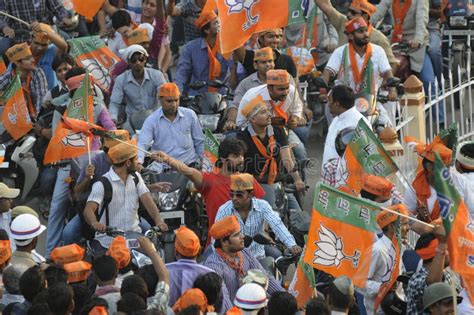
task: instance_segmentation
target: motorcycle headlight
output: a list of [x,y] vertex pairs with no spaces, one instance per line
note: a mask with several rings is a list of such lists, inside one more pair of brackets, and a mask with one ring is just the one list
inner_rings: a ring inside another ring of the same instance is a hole
[[220,114],[215,114],[211,115],[198,115],[199,120],[201,124],[202,128],[207,128],[211,130],[211,132],[215,131],[217,128],[220,117]]
[[467,25],[467,19],[463,16],[451,16],[449,21],[451,26],[456,27],[466,27]]
[[179,194],[179,190],[174,191],[166,193],[159,193],[158,198],[158,204],[161,210],[165,211],[169,211],[174,209],[176,208],[178,204]]

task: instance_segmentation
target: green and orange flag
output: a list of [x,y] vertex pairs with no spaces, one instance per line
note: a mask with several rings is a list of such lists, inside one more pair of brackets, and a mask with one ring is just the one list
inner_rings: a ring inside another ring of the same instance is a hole
[[120,58],[113,53],[105,44],[99,36],[92,36],[88,37],[83,37],[67,40],[70,47],[70,54],[75,58],[76,62],[89,72],[94,79],[94,83],[96,84],[106,92],[111,93],[110,87],[111,89],[112,79],[110,73],[116,63],[120,61]]
[[[315,297],[315,291],[316,281],[315,277],[314,270],[310,265],[304,262],[304,256],[305,250],[304,250],[298,263],[296,271],[293,276],[292,280],[289,285],[288,292],[292,294],[296,298],[299,309],[303,308],[311,298]],[[307,237],[305,237],[306,242]]]
[[[87,153],[88,148],[86,138],[91,136],[87,133],[80,129],[74,130],[83,127],[79,124],[74,124],[74,121],[64,121],[62,120],[58,122],[57,126],[46,150],[44,160],[45,165],[59,161],[64,159],[68,159],[80,156]],[[92,123],[93,121],[93,97],[91,91],[91,86],[90,77],[87,72],[81,85],[75,92],[63,116]]]
[[2,121],[7,132],[16,140],[22,137],[32,129],[32,123],[21,85],[21,82],[19,76],[15,76],[9,84],[1,97],[1,103],[5,104],[2,115]]
[[459,274],[463,280],[464,287],[467,291],[472,301],[474,301],[474,281],[468,281],[474,279],[474,221],[471,217],[463,199],[453,184],[453,180],[449,170],[443,163],[438,154],[436,154],[435,161],[435,166],[434,187],[437,193],[440,213],[446,233],[451,269]]
[[330,274],[335,277],[344,275],[352,279],[354,285],[364,289],[367,280],[371,258],[371,249],[376,237],[376,216],[380,207],[369,201],[360,199],[323,184],[319,184],[316,190],[311,221],[304,257],[304,261],[312,267]]
[[354,195],[358,195],[362,187],[364,174],[368,174],[385,177],[397,172],[398,168],[394,161],[370,128],[361,118],[355,129],[351,140],[347,146],[345,152],[338,165],[336,173],[337,182],[336,183],[336,188],[340,188],[345,187],[352,191]]
[[204,150],[203,167],[203,171],[210,172],[219,172],[215,165],[218,158],[218,154],[219,142],[214,136],[210,130],[207,127],[204,131]]

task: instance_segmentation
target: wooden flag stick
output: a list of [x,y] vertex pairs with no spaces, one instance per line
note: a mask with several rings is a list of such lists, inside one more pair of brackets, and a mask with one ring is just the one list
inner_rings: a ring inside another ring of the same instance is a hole
[[1,14],[8,17],[21,23],[31,28],[31,25],[23,20],[7,13],[3,11],[0,11],[0,15]]
[[422,224],[431,228],[434,228],[435,226],[431,224],[409,216],[390,209],[384,207],[380,207],[381,210],[384,210],[391,213],[415,222]]
[[127,145],[137,149],[138,150],[150,156],[152,155],[152,153],[139,147],[138,146],[133,144],[126,141],[121,140],[121,139],[109,137],[109,138],[119,142]]

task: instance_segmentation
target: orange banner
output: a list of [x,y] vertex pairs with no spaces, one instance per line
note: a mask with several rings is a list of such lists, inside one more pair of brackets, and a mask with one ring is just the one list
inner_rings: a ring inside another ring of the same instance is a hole
[[75,10],[77,14],[84,16],[87,20],[92,20],[96,15],[101,8],[104,2],[104,0],[71,0],[73,4]]

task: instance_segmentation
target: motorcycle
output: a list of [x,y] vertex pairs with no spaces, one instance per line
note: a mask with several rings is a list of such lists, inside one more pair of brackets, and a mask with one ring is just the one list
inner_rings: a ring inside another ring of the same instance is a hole
[[[213,133],[222,133],[226,118],[227,106],[227,101],[228,87],[227,92],[223,95],[217,92],[203,92],[202,94],[194,96],[182,96],[181,101],[181,106],[192,109],[197,115],[203,129],[208,129]],[[198,90],[207,86],[218,89],[226,86],[222,81],[217,80],[205,81],[197,81],[190,84],[189,88],[193,90]]]
[[305,101],[308,107],[313,113],[313,124],[317,125],[321,123],[325,123],[324,129],[327,129],[327,122],[325,122],[325,116],[324,112],[327,99],[322,96],[327,94],[327,92],[324,88],[319,87],[315,82],[314,79],[320,76],[320,71],[314,71],[309,74],[305,75],[299,77],[300,84],[299,86],[302,91],[303,98]]

